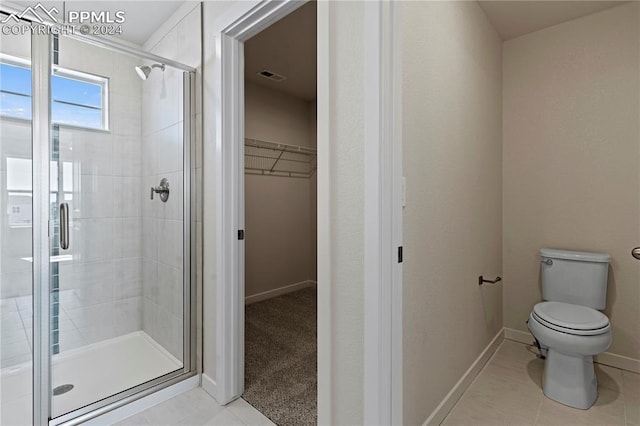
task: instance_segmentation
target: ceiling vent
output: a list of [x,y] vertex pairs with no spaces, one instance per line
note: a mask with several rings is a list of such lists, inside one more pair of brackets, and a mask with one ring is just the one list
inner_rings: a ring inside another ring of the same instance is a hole
[[258,73],[259,75],[276,82],[280,82],[288,78],[284,76],[268,70],[263,70]]

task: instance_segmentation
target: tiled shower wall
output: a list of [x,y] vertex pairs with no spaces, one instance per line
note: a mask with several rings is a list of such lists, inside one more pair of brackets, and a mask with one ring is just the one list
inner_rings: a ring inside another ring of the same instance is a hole
[[[60,252],[73,258],[59,263],[60,303],[58,307],[59,349],[63,351],[142,329],[142,198],[141,83],[133,68],[140,60],[61,37],[59,62],[62,67],[109,78],[110,131],[97,131],[60,125],[58,138],[61,162],[65,164],[63,178],[66,183],[65,194],[70,197],[70,250]],[[2,184],[1,229],[2,247],[0,263],[0,297],[3,302],[2,367],[26,361],[31,350],[31,263],[23,258],[31,258],[31,227],[10,227],[8,211],[12,202],[8,196],[7,167],[9,159],[26,160],[27,166],[21,173],[31,174],[31,122],[2,118],[0,127]],[[2,53],[29,59],[30,46],[28,39],[2,37]],[[20,321],[10,321],[9,315],[18,314]],[[10,336],[16,336],[13,342],[4,341]]]
[[[159,185],[161,178],[166,177],[170,183],[170,193],[168,201],[164,203],[156,196],[152,201],[147,193],[143,197],[143,330],[179,359],[182,359],[183,345],[183,172],[183,114],[182,93],[183,72],[167,67],[163,73],[156,68],[143,84],[143,114],[142,127],[144,156],[142,166],[144,189]],[[149,48],[152,53],[195,67],[200,67],[200,7],[197,3],[190,12],[168,31],[161,35],[159,41]],[[196,107],[196,123],[200,121],[199,107]],[[196,161],[201,160],[196,154]]]
[[73,163],[73,201],[71,205],[71,252],[74,262],[61,262],[60,267],[61,312],[60,321],[60,340],[61,350],[126,334],[142,329],[142,293],[141,286],[142,264],[142,192],[141,166],[142,154],[141,131],[141,82],[133,68],[141,62],[136,58],[86,44],[75,40],[63,38],[60,42],[59,64],[64,67],[102,76],[109,77],[109,96],[110,132],[102,132],[65,128],[60,129],[60,161]]
[[[59,136],[61,162],[70,164],[71,200],[71,247],[62,254],[71,254],[73,259],[59,264],[60,301],[58,322],[61,351],[136,331],[142,329],[177,357],[182,358],[182,310],[183,298],[182,275],[182,73],[168,68],[164,73],[154,72],[146,82],[139,81],[133,67],[143,62],[135,58],[62,38],[60,45],[60,63],[63,67],[110,78],[110,131],[104,132],[61,126]],[[0,120],[1,182],[2,192],[0,246],[0,297],[2,301],[2,367],[26,361],[31,351],[31,264],[23,258],[31,257],[31,228],[9,228],[8,220],[7,158],[31,159],[30,122],[16,120]],[[151,46],[144,46],[155,53],[198,68],[198,94],[200,90],[200,6],[196,6]],[[12,40],[3,36],[2,53],[28,58],[30,46],[28,38]],[[169,203],[149,200],[149,188],[158,184],[163,176],[172,182]],[[201,161],[201,128],[198,124],[196,131],[195,161],[192,165],[198,192],[202,174]],[[198,272],[202,264],[201,237],[201,206],[198,202],[192,226],[196,228]],[[201,99],[196,97],[196,122],[201,123]],[[13,347],[5,340],[16,337]]]

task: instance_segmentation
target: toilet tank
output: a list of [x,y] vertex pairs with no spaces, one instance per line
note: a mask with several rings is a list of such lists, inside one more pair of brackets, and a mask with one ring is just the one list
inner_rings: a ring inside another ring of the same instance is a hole
[[561,250],[544,248],[540,250],[541,258],[542,298],[547,301],[556,301],[581,305],[600,310],[605,308],[606,300],[608,269],[610,258],[609,254]]

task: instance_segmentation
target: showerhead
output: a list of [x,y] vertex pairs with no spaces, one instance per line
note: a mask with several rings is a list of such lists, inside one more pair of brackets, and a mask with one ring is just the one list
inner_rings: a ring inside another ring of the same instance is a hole
[[154,64],[150,66],[142,65],[144,66],[136,66],[135,68],[136,72],[138,75],[142,80],[146,80],[149,76],[153,68],[160,68],[163,72],[165,68],[165,64]]

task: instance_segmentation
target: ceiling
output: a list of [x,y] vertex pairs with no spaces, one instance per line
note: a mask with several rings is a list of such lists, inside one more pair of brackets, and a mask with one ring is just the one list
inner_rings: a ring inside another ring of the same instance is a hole
[[[122,25],[122,34],[114,37],[139,45],[144,44],[148,39],[185,1],[128,1],[124,0],[116,1],[88,1],[42,1],[43,5],[48,9],[55,7],[61,12],[55,17],[68,16],[69,11],[93,11],[98,12],[102,11],[109,12],[112,17],[116,11],[125,11],[125,21]],[[22,8],[35,5],[36,1],[10,1],[11,5],[16,5]],[[57,22],[63,22],[59,18]]]
[[480,5],[503,40],[507,40],[551,26],[584,16],[624,3],[624,1],[582,1],[578,0],[570,1],[559,0],[555,1],[528,1],[524,0],[508,1],[495,1],[479,0]]
[[[245,42],[245,80],[251,82],[278,90],[307,101],[315,100],[316,96],[316,71],[317,67],[316,48],[316,4],[315,1],[306,4]],[[257,74],[263,70],[268,70],[287,77],[284,81],[276,82]]]

